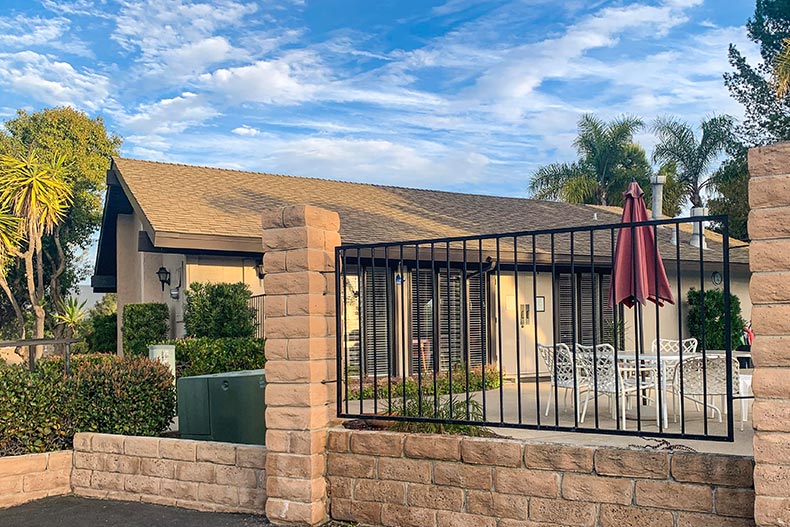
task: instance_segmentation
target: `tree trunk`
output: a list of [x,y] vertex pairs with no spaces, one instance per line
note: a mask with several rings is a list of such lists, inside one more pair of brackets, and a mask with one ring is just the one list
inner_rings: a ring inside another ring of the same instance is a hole
[[2,288],[9,300],[13,308],[19,329],[20,340],[25,338],[25,332],[24,315],[7,281],[5,276],[0,275],[0,288]]

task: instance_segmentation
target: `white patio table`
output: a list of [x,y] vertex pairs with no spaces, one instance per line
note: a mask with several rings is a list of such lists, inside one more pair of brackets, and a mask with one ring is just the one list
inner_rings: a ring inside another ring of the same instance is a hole
[[[668,385],[667,381],[668,373],[681,361],[681,355],[677,353],[636,353],[632,351],[621,351],[617,353],[617,360],[624,363],[629,362],[635,362],[638,358],[640,362],[640,366],[644,365],[646,371],[653,371],[657,370],[658,363],[660,358],[660,380],[662,396],[662,415],[664,424],[664,428],[668,428],[668,416],[667,407]],[[723,350],[707,350],[704,355],[711,358],[725,356],[726,352]],[[747,357],[752,355],[748,352],[732,351],[732,358]],[[702,356],[701,352],[684,353],[682,359],[694,356]]]

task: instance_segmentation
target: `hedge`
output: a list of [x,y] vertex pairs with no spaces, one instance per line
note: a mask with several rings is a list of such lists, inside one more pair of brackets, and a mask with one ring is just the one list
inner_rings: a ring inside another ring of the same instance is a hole
[[176,345],[177,375],[180,377],[256,369],[261,369],[265,367],[264,344],[264,339],[250,338],[225,338],[221,339],[199,338],[189,338],[173,340],[168,343]]
[[184,309],[184,320],[186,336],[193,337],[225,338],[252,337],[256,330],[255,320],[256,310],[248,305],[251,294],[249,287],[244,283],[202,283],[196,282],[191,284],[186,293],[186,303]]
[[169,310],[166,304],[160,303],[146,303],[142,304],[126,304],[123,309],[123,324],[122,329],[124,353],[128,355],[143,357],[148,357],[148,346],[162,342],[168,336],[169,320]]
[[[704,292],[704,306],[703,304],[703,292],[692,287],[687,294],[688,305],[687,323],[690,334],[698,340],[701,350],[704,342],[705,348],[709,350],[725,350],[725,296],[722,289],[709,289]],[[742,333],[746,325],[743,318],[739,299],[736,295],[730,294],[730,320],[731,342],[733,349],[737,347]]]
[[66,378],[62,358],[54,357],[39,361],[35,372],[31,372],[21,366],[0,366],[0,456],[27,454],[71,448],[74,434],[83,431],[146,436],[158,435],[167,429],[175,414],[175,393],[172,376],[163,364],[145,358],[123,357],[104,354],[87,354],[72,356],[71,375]]
[[[384,378],[378,378],[375,385],[372,377],[363,377],[362,388],[362,400],[374,399],[377,395],[378,400],[389,399],[391,385],[391,397],[396,398],[402,398],[405,392],[406,398],[414,398],[418,396],[419,379],[417,375],[404,378],[399,377],[390,379]],[[498,388],[500,384],[499,371],[494,367],[488,366],[485,371],[485,381],[483,377],[483,371],[481,367],[471,367],[468,374],[468,392],[482,391],[484,386],[486,390]],[[467,372],[463,366],[455,366],[452,372],[452,394],[466,393],[467,389]],[[450,395],[450,381],[448,372],[440,372],[436,377],[436,395]],[[350,373],[348,380],[348,400],[356,400],[360,399],[360,378]],[[422,385],[421,396],[434,396],[434,377],[432,373],[426,372],[421,375]]]

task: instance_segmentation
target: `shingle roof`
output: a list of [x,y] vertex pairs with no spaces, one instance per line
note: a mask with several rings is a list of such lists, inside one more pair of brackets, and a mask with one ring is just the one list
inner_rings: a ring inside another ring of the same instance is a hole
[[619,214],[595,207],[529,199],[478,195],[279,175],[120,158],[115,158],[114,164],[126,189],[154,231],[190,236],[209,235],[260,239],[260,214],[262,210],[294,204],[310,204],[337,211],[341,219],[341,236],[344,243],[371,243],[498,233],[620,222]]

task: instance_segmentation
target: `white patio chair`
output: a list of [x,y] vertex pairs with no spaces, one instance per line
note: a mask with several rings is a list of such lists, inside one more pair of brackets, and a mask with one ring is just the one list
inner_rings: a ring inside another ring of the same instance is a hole
[[[574,380],[575,361],[568,345],[561,343],[556,343],[556,349],[553,345],[538,344],[538,349],[543,360],[547,367],[550,377],[551,386],[556,389],[561,388],[565,389],[564,400],[564,404],[567,409],[567,399],[568,391],[575,391],[575,411],[579,411],[580,392],[587,387],[587,383],[579,371],[576,372],[575,385]],[[555,397],[549,396],[545,413],[548,417],[553,398]]]
[[657,340],[653,339],[651,346],[651,353],[656,354],[660,345],[660,352],[663,354],[680,354],[682,348],[682,353],[684,357],[689,356],[694,353],[697,353],[698,343],[697,339],[692,337],[683,340],[669,339],[662,338]]
[[[626,413],[628,396],[643,397],[642,391],[652,390],[656,394],[659,388],[657,371],[656,367],[640,363],[637,376],[637,367],[635,362],[616,361],[614,347],[609,344],[598,344],[593,355],[593,346],[577,345],[577,360],[581,369],[588,381],[588,387],[583,405],[580,422],[584,422],[586,415],[587,407],[591,394],[608,396],[613,419],[616,419],[615,398],[619,396],[622,421],[622,429],[626,430]],[[656,411],[656,425],[660,427],[661,412]]]
[[[651,350],[652,354],[657,354],[657,350],[660,349],[661,354],[668,354],[681,356],[684,359],[698,353],[698,340],[693,337],[680,340],[676,339],[653,339],[651,346]],[[675,374],[674,370],[677,366],[677,362],[667,369],[667,380]],[[673,409],[677,407],[676,395],[673,390],[672,395],[673,399],[672,401]],[[695,403],[696,409],[699,410],[699,405]]]
[[[710,409],[714,416],[718,413],[718,421],[722,423],[722,409],[725,408],[727,390],[726,375],[727,361],[726,357],[719,355],[707,357],[696,355],[683,360],[681,365],[676,366],[671,389],[676,394],[692,401],[697,405],[702,405],[704,411]],[[737,396],[740,392],[739,367],[738,360],[734,358],[729,362],[732,369],[732,394]],[[720,396],[721,408],[717,407],[713,402],[713,397]],[[705,401],[705,394],[709,397],[709,401]],[[677,411],[675,411],[675,421],[677,421]]]

